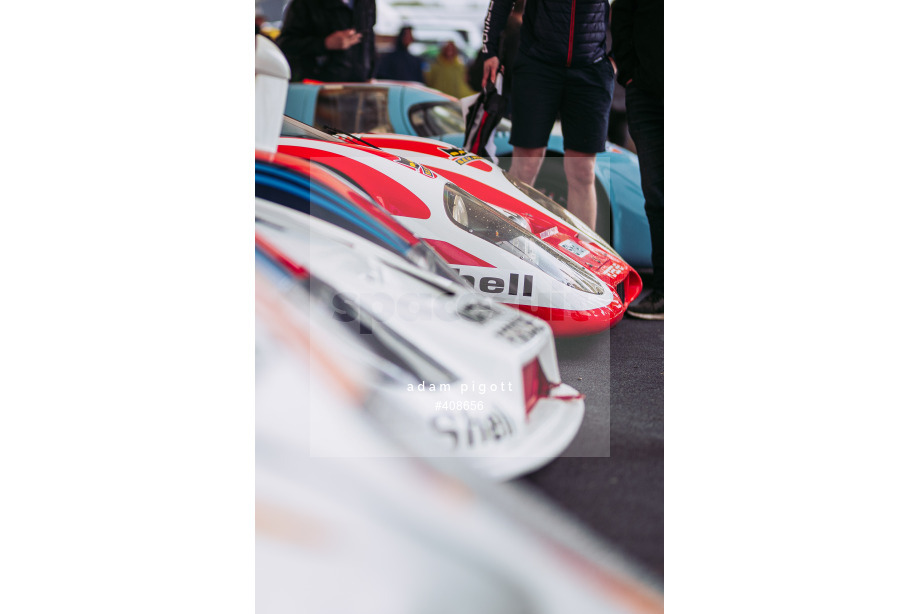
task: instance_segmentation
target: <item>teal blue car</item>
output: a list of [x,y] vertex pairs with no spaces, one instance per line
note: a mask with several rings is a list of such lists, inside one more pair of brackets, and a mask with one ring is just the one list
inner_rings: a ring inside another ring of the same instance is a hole
[[[298,82],[289,84],[285,115],[320,128],[328,126],[347,133],[396,133],[440,140],[459,147],[463,145],[465,127],[459,101],[455,98],[418,84],[388,81],[373,81],[366,83],[344,83]],[[651,270],[651,249],[649,225],[645,213],[637,157],[633,153],[608,142],[605,151],[597,156],[595,173],[598,202],[597,230],[631,266],[640,270]],[[547,148],[547,155],[535,186],[565,207],[567,191],[562,161],[564,140],[557,128],[553,130]],[[504,168],[509,168],[513,148],[510,143],[510,121],[503,120],[496,129],[494,140],[499,163]]]

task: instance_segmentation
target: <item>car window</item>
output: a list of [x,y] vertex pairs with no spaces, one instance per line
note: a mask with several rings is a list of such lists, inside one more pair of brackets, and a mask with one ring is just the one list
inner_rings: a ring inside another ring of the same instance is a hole
[[[453,101],[418,104],[410,108],[409,114],[410,122],[420,137],[433,138],[441,135],[457,133],[465,133],[465,124],[459,102]],[[505,130],[510,132],[510,122],[503,118],[495,129],[499,131]]]
[[452,102],[441,102],[418,104],[410,108],[409,115],[410,121],[419,136],[428,138],[451,133],[465,133],[465,126],[459,103],[451,101]]
[[315,125],[319,127],[327,125],[342,131],[353,133],[385,133],[394,131],[389,119],[388,110],[388,90],[384,88],[363,87],[359,88],[351,88],[339,86],[329,86],[321,89],[316,104]]

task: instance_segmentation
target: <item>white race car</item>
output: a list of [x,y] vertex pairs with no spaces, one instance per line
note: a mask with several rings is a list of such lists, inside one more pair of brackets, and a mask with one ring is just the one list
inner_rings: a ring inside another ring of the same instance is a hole
[[595,333],[607,329],[622,318],[625,304],[615,290],[617,284],[605,282],[560,249],[549,245],[514,220],[514,214],[493,207],[418,163],[371,147],[303,138],[285,137],[279,140],[279,152],[306,158],[334,168],[362,187],[401,223],[428,243],[481,293],[548,321],[555,335],[566,336]]
[[[448,459],[417,459],[389,438],[363,406],[375,396],[365,385],[374,377],[340,354],[332,320],[297,308],[277,286],[277,276],[258,265],[256,270],[255,523],[255,606],[257,612],[375,612],[381,614],[463,613],[502,614],[510,612],[608,614],[660,614],[663,610],[662,589],[647,580],[599,539],[539,497],[508,484],[487,484]],[[324,445],[349,447],[359,454],[340,458],[317,458],[316,449]]]
[[[584,396],[561,381],[551,332],[544,322],[483,297],[462,285],[455,284],[334,225],[279,205],[256,199],[256,231],[270,245],[308,272],[306,308],[328,312],[339,320],[353,360],[379,372],[381,397],[390,400],[378,410],[383,420],[404,437],[430,440],[436,453],[463,456],[494,479],[507,479],[536,469],[559,455],[574,439],[584,415]],[[292,280],[298,270],[289,268]]]

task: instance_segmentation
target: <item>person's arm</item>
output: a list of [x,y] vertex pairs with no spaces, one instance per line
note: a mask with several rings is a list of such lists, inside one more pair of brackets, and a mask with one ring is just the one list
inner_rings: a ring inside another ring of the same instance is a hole
[[498,55],[501,34],[505,27],[509,15],[512,9],[514,0],[491,0],[485,19],[483,30],[482,47],[483,58],[487,59]]
[[485,90],[489,82],[494,82],[500,66],[500,61],[498,57],[501,33],[504,29],[512,8],[514,0],[491,0],[486,17],[483,30],[483,43],[481,49],[481,54],[484,59],[481,89]]
[[624,86],[628,84],[634,77],[636,68],[636,57],[633,34],[633,23],[636,6],[636,0],[614,0],[611,7],[611,37],[612,43],[611,54],[617,69],[617,82]]

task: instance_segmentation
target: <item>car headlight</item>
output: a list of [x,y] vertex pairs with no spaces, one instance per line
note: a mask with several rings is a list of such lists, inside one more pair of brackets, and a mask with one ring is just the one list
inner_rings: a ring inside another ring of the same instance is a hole
[[452,219],[461,226],[467,226],[469,222],[469,218],[464,201],[462,196],[456,195],[453,199],[452,206],[450,211]]
[[444,192],[444,200],[445,208],[451,220],[466,231],[497,246],[532,265],[570,287],[590,294],[603,294],[603,287],[591,274],[578,264],[545,244],[523,227],[513,223],[482,201],[452,184],[446,184]]
[[532,186],[521,181],[513,176],[507,171],[503,171],[506,178],[518,189],[542,207],[563,220],[585,237],[602,248],[620,257],[616,251],[593,230],[589,226],[566,209]]
[[514,223],[529,231],[533,231],[530,222],[524,217],[516,213],[492,206],[493,209]]

